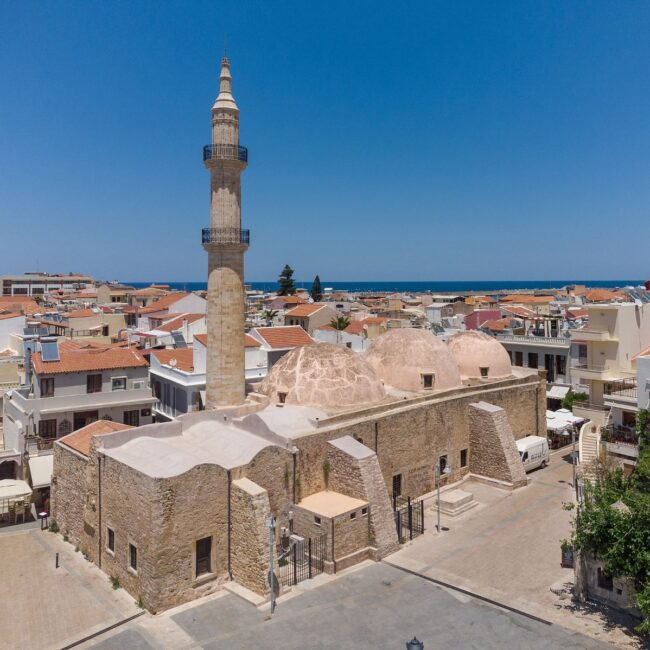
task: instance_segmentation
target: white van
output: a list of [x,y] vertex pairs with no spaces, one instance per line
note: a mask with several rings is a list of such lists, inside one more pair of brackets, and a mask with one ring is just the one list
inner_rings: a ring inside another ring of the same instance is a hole
[[526,472],[528,472],[539,467],[545,467],[548,463],[550,459],[550,452],[547,438],[538,436],[529,436],[515,441]]

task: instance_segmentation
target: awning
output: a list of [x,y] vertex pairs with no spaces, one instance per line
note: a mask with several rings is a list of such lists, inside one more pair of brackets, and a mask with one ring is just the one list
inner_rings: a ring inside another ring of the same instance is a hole
[[567,395],[570,389],[570,386],[552,385],[549,390],[546,391],[546,396],[550,399],[554,399],[563,400]]
[[203,407],[205,410],[206,404],[206,391],[204,390],[200,390],[199,392],[200,394]]
[[47,454],[49,455],[36,456],[29,459],[29,466],[32,485],[33,489],[48,487],[50,487],[53,470],[53,454]]
[[9,479],[0,480],[0,501],[21,498],[31,495],[32,489],[28,484],[28,483],[22,480]]

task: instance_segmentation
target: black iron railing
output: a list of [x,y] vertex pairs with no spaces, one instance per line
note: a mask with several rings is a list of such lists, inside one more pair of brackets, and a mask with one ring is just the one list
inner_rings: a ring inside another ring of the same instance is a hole
[[637,445],[639,436],[638,435],[634,428],[614,424],[610,424],[601,428],[601,438],[604,442],[621,443],[632,445]]
[[202,244],[209,244],[213,243],[222,244],[243,244],[248,245],[250,242],[250,232],[248,229],[228,228],[204,228],[202,231]]
[[239,145],[221,144],[212,144],[203,147],[203,160],[236,160],[244,162],[248,162],[248,153],[247,148]]
[[636,378],[629,378],[631,379],[616,381],[605,385],[604,394],[616,397],[617,396],[622,397],[637,398],[638,394],[637,383]]

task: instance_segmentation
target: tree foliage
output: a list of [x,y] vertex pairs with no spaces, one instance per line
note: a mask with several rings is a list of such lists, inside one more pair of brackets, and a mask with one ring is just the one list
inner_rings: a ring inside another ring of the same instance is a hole
[[580,402],[587,401],[588,397],[586,393],[582,392],[577,392],[569,391],[565,397],[562,402],[562,408],[571,410],[575,402]]
[[310,291],[310,295],[314,302],[320,302],[323,296],[322,292],[321,283],[319,276],[320,275],[316,275],[312,284]]
[[648,443],[650,418],[647,411],[640,411],[637,423],[637,430],[640,436],[640,450],[638,462],[633,473],[626,478],[621,469],[616,469],[599,476],[595,482],[586,481],[583,500],[579,507],[574,522],[573,546],[576,550],[589,551],[596,555],[603,563],[604,571],[613,577],[628,577],[634,579],[637,606],[645,618],[637,630],[644,633],[650,633],[650,447]]
[[278,314],[278,310],[266,309],[262,311],[261,316],[266,322],[267,326],[271,326],[274,319]]
[[278,296],[286,296],[295,294],[296,289],[294,285],[293,276],[294,271],[287,263],[281,272],[278,280],[279,288],[277,292]]
[[350,318],[343,316],[338,316],[330,321],[330,325],[337,333],[337,343],[341,342],[340,341],[340,333],[348,327],[350,323]]

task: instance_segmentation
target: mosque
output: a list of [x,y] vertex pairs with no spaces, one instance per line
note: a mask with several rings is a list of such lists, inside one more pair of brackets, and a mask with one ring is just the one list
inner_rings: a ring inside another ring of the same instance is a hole
[[[221,60],[220,91],[212,110],[212,143],[204,148],[203,157],[211,178],[211,224],[201,234],[208,257],[208,342],[206,410],[187,414],[175,421],[135,427],[100,422],[59,439],[55,446],[51,512],[61,532],[150,611],[157,612],[217,590],[232,582],[265,598],[269,593],[269,563],[273,552],[276,568],[302,559],[283,554],[295,540],[319,540],[324,571],[335,572],[367,559],[379,560],[399,548],[395,511],[396,497],[419,497],[433,491],[437,474],[448,484],[470,479],[486,481],[508,490],[527,485],[514,440],[527,435],[545,435],[545,377],[535,370],[512,367],[506,350],[494,339],[478,332],[462,332],[445,343],[426,330],[394,329],[377,338],[363,355],[334,344],[318,343],[298,347],[280,359],[260,383],[246,385],[244,369],[244,254],[250,242],[250,231],[241,228],[240,176],[249,161],[247,149],[239,145],[239,110],[232,94],[229,60]],[[277,545],[270,551],[268,521],[275,516]]]

